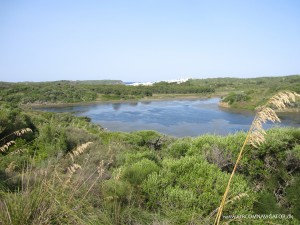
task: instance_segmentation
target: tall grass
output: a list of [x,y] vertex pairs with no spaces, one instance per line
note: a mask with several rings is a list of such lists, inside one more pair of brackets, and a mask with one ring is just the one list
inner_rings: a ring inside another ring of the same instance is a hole
[[231,183],[238,165],[242,157],[246,145],[249,144],[256,148],[264,142],[266,133],[263,128],[263,124],[269,121],[274,123],[275,122],[281,122],[276,113],[275,110],[285,110],[291,103],[296,101],[296,97],[300,97],[300,95],[294,92],[285,91],[277,94],[270,98],[270,99],[266,104],[259,108],[248,132],[244,142],[240,150],[235,164],[230,177],[228,181],[227,186],[222,198],[215,220],[214,225],[219,225],[224,207],[225,207],[228,193],[229,192]]
[[[0,224],[10,225],[37,224],[86,224],[91,223],[96,224],[96,219],[94,215],[97,215],[96,210],[88,202],[86,197],[99,179],[103,173],[104,168],[96,168],[93,174],[89,176],[83,176],[83,180],[80,176],[74,177],[81,166],[75,162],[77,156],[83,153],[91,143],[89,142],[78,147],[70,153],[72,161],[70,165],[65,169],[61,168],[65,163],[61,162],[56,165],[50,165],[43,169],[36,169],[31,163],[32,159],[28,158],[28,163],[17,177],[20,181],[20,186],[13,191],[5,190],[0,192]],[[23,130],[30,132],[24,129],[13,133],[19,136],[24,134]],[[4,144],[3,149],[8,150],[8,144]],[[63,160],[68,162],[67,156]],[[99,175],[93,176],[99,172]]]
[[[4,141],[8,138],[12,136],[16,136],[18,137],[22,136],[22,135],[33,131],[29,128],[25,128],[23,129],[22,129],[15,131],[0,139],[0,144],[3,140]],[[16,142],[12,140],[10,141],[8,141],[5,143],[0,147],[0,152],[2,152],[2,153],[8,150],[10,146],[14,145]]]

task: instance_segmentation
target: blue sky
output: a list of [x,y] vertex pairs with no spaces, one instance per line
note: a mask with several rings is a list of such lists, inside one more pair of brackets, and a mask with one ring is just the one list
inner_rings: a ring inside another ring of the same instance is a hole
[[31,81],[72,80],[117,79],[125,81],[150,81],[165,80],[186,77],[196,78],[217,77],[252,77],[300,74],[300,0],[282,0],[224,0],[220,1],[208,0],[187,0],[139,0],[134,1],[126,0],[102,0],[88,1],[64,0],[34,1],[1,0],[0,5],[0,81]]

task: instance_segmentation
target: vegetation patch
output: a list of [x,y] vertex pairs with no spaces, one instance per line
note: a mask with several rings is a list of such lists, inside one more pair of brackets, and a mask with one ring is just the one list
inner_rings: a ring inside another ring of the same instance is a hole
[[[128,133],[120,132],[110,132],[84,118],[65,113],[59,114],[21,108],[16,104],[5,102],[0,108],[0,224],[209,224],[213,224],[229,177],[247,134],[240,132],[226,136],[204,135],[193,138],[176,138],[163,135],[154,131],[141,131]],[[266,224],[270,223],[299,224],[300,130],[295,128],[274,128],[267,131],[263,137],[259,136],[255,139],[249,139],[252,144],[245,146],[242,157],[237,167],[226,199],[221,222],[236,224]],[[254,215],[256,214],[279,214],[290,215],[289,219],[283,220],[279,218],[247,219],[225,217],[231,215]],[[262,132],[257,123],[255,131]],[[261,110],[262,118],[267,111]]]

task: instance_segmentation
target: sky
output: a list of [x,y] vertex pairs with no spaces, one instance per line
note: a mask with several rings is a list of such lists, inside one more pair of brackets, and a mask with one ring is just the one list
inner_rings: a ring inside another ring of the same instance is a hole
[[244,77],[278,76],[285,75],[300,74],[300,0],[160,0],[86,0],[82,1],[72,0],[0,0],[0,81],[18,82],[23,81],[84,80],[93,80],[112,79],[143,82],[184,78]]

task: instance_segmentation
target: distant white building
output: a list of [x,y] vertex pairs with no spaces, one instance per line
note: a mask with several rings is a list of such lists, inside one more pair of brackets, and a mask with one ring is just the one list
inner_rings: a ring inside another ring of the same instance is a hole
[[173,83],[177,83],[178,84],[183,83],[189,80],[191,78],[179,78],[181,79],[178,79],[168,80],[164,82]]
[[148,82],[140,83],[142,82],[137,82],[135,83],[130,84],[128,85],[135,86],[151,86],[156,82]]
[[[127,85],[134,86],[151,86],[156,83],[162,82],[162,81],[158,81],[154,82],[137,82],[130,84]],[[171,83],[176,83],[178,84],[183,83],[189,80],[191,78],[182,78],[178,79],[168,80],[163,81],[164,82]]]

